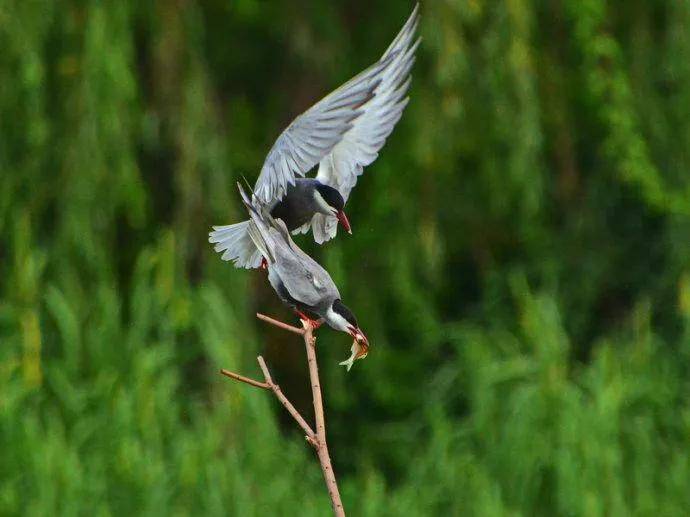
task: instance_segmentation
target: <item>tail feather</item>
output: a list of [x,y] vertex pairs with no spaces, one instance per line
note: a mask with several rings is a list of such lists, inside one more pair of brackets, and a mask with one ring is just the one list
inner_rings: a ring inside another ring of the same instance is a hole
[[261,254],[253,242],[248,232],[249,225],[250,221],[243,221],[243,222],[225,226],[214,226],[213,231],[209,233],[209,242],[215,244],[214,249],[217,252],[222,253],[221,259],[225,261],[233,261],[235,267],[251,269],[259,267],[261,260]]
[[286,242],[292,246],[295,246],[285,223],[282,219],[275,219],[266,208],[264,204],[259,203],[258,207],[251,202],[238,181],[238,187],[244,203],[250,211],[250,215],[253,214],[252,219],[259,219],[262,227],[265,231],[270,233],[270,228],[273,228],[279,231]]
[[276,261],[272,251],[270,230],[264,217],[271,217],[262,205],[255,206],[250,200],[239,182],[238,187],[242,200],[249,212],[251,219],[248,226],[247,232],[256,247],[265,258],[270,265]]
[[251,239],[259,251],[266,259],[269,264],[275,262],[275,258],[274,257],[269,250],[268,245],[257,225],[254,221],[251,221],[248,229],[248,233]]

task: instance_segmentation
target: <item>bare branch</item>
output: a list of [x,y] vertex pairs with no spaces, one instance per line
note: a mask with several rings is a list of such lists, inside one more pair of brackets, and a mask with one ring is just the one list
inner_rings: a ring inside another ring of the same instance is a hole
[[256,315],[258,319],[282,329],[298,334],[303,335],[305,332],[305,330],[288,324],[272,318],[261,313],[257,313]]
[[315,347],[316,340],[314,336],[312,327],[303,321],[304,329],[304,339],[308,361],[311,384],[316,425],[316,437],[319,443],[317,452],[324,477],[331,500],[334,513],[337,517],[344,517],[345,515],[335,475],[333,470],[327,445],[324,413]]
[[271,389],[270,385],[266,383],[254,380],[224,369],[221,369],[220,372],[221,374],[234,379],[251,385],[260,388],[267,389]]
[[280,388],[273,380],[263,357],[258,355],[257,359],[265,379],[264,383],[240,375],[223,369],[220,373],[231,378],[259,388],[270,389],[306,434],[305,438],[316,450],[330,497],[335,517],[345,517],[345,515],[336,480],[332,467],[327,445],[324,412],[316,356],[314,330],[308,322],[302,321],[303,330],[261,314],[257,313],[259,319],[277,327],[303,336],[307,354],[316,424],[316,433],[282,392]]
[[314,432],[290,401],[287,399],[278,385],[274,383],[272,379],[263,357],[259,356],[257,359],[262,370],[267,384],[274,393],[278,399],[304,431],[306,434],[308,439],[314,440],[317,436]]

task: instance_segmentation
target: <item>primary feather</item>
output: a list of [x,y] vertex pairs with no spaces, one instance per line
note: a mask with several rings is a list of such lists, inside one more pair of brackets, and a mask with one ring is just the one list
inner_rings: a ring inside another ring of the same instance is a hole
[[419,42],[412,43],[418,23],[418,4],[399,33],[378,61],[331,93],[293,121],[278,138],[266,158],[254,190],[257,197],[266,203],[282,198],[289,184],[294,184],[295,176],[304,176],[315,164],[320,164],[318,179],[323,178],[337,189],[343,188],[342,194],[346,199],[363,167],[373,162],[388,136],[399,119],[407,102],[405,95],[409,86],[409,73],[414,60],[414,53]]
[[255,187],[255,194],[265,203],[282,198],[289,184],[294,184],[295,176],[303,176],[323,158],[342,138],[345,133],[352,128],[352,122],[363,113],[360,109],[372,96],[380,80],[380,75],[385,68],[387,62],[379,62],[362,72],[330,94],[295,119],[278,138],[269,152],[263,166]]
[[[378,61],[331,93],[298,117],[282,132],[267,155],[254,190],[255,197],[270,210],[284,207],[286,201],[305,200],[292,197],[306,195],[298,187],[303,181],[318,182],[335,188],[346,202],[365,166],[373,162],[400,118],[408,102],[407,92],[411,81],[410,72],[419,42],[415,37],[419,21],[419,6],[417,5],[399,33]],[[257,268],[261,261],[261,253],[256,249],[248,232],[249,221],[232,225],[214,227],[208,240],[215,245],[215,250],[222,253],[222,260],[232,260],[236,267]],[[296,223],[285,221],[294,233],[305,233],[312,229],[315,241],[320,244],[334,237],[337,230],[337,218],[317,211],[304,213],[305,218]],[[296,178],[301,177],[318,164],[318,173],[314,179],[302,179],[296,183]],[[291,193],[281,202],[289,188]]]
[[[380,60],[391,59],[381,76],[381,81],[375,90],[374,95],[362,108],[363,113],[354,122],[337,145],[320,162],[316,179],[337,189],[346,202],[364,168],[377,159],[378,153],[400,119],[409,99],[406,95],[411,81],[410,71],[415,59],[415,52],[421,40],[414,40],[419,18],[417,5],[406,23]],[[315,241],[321,243],[334,237],[337,230],[337,221],[334,217],[316,213],[312,222]]]

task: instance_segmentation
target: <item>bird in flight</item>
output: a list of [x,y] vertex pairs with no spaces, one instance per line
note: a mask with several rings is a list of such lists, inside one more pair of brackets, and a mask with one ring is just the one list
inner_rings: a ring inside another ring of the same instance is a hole
[[[378,61],[331,93],[292,121],[280,135],[267,155],[254,189],[254,195],[268,210],[271,216],[281,219],[289,231],[294,234],[312,231],[315,241],[320,244],[335,237],[338,223],[351,234],[351,228],[343,207],[364,168],[372,163],[400,118],[409,99],[406,95],[411,81],[410,72],[420,40],[415,38],[419,18],[417,5],[399,33]],[[237,268],[249,268],[266,267],[266,260],[248,234],[250,220],[226,226],[214,226],[209,235],[209,240],[224,261],[232,261]],[[318,163],[318,172],[314,178],[304,177]]]

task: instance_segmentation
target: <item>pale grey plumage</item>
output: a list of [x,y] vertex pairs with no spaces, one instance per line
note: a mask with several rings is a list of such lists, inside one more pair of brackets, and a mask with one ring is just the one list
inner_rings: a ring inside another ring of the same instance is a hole
[[[372,163],[400,118],[408,102],[407,92],[411,81],[410,71],[415,59],[415,53],[420,39],[415,40],[419,19],[419,6],[417,5],[399,33],[377,62],[327,96],[294,120],[277,139],[267,156],[254,189],[255,194],[263,203],[272,208],[286,193],[288,186],[295,184],[296,178],[304,176],[312,167],[319,164],[316,180],[337,189],[345,202],[364,168]],[[232,260],[236,267],[255,268],[260,264],[260,257],[247,234],[247,221],[233,225],[215,226],[208,241],[216,244],[215,250],[223,253],[222,260]],[[316,242],[320,244],[336,236],[338,221],[332,214],[315,212],[310,221],[294,229],[292,233],[305,233],[311,228]]]
[[315,164],[320,163],[319,175],[336,188],[343,187],[347,191],[340,193],[347,197],[363,167],[373,162],[400,117],[407,102],[405,95],[409,87],[410,79],[409,73],[414,61],[414,54],[419,42],[413,42],[419,18],[417,5],[401,30],[378,62],[337,89],[294,120],[275,142],[266,159],[254,190],[256,196],[265,203],[282,197],[288,184],[293,184],[295,176],[304,176]]
[[250,237],[247,231],[249,224],[248,220],[236,224],[220,226],[214,226],[212,231],[209,235],[209,241],[215,245],[214,250],[222,254],[221,259],[225,261],[233,261],[236,267],[251,269],[258,268],[261,262],[261,254]]
[[283,302],[300,312],[302,318],[305,311],[316,315],[332,328],[350,334],[355,340],[352,345],[350,358],[340,363],[349,371],[355,360],[366,357],[369,347],[368,339],[360,328],[352,311],[343,304],[337,287],[326,270],[304,252],[294,243],[286,226],[281,219],[274,219],[268,210],[256,196],[250,200],[239,183],[238,186],[242,199],[250,215],[247,233],[267,262],[268,278],[271,285]]
[[[346,201],[359,176],[363,173],[363,169],[375,161],[381,148],[399,120],[409,100],[406,95],[411,81],[410,71],[415,61],[415,52],[421,39],[414,40],[419,20],[418,4],[404,26],[381,58],[380,62],[393,57],[381,76],[381,82],[377,87],[372,98],[362,108],[363,114],[354,121],[353,126],[333,149],[320,162],[316,179],[337,189]],[[321,243],[335,237],[337,229],[337,221],[334,217],[316,213],[311,224],[316,243]]]
[[[294,184],[295,176],[303,176],[313,167],[340,141],[345,133],[352,128],[352,123],[362,112],[359,108],[371,98],[376,87],[380,82],[380,75],[386,67],[387,62],[378,62],[328,95],[294,120],[277,139],[267,156],[254,189],[255,195],[265,203],[282,198],[289,184]],[[391,55],[390,62],[395,57]]]
[[[282,218],[288,229],[296,233],[309,230],[314,213],[327,209],[329,214],[331,209],[330,205],[322,205],[313,193],[319,184],[314,178],[298,178],[293,186],[289,186],[288,193],[281,201],[276,200],[265,206],[274,218]],[[215,244],[214,250],[221,253],[222,260],[233,261],[236,267],[255,268],[260,266],[261,256],[247,233],[248,220],[231,225],[221,226],[214,226],[209,235],[209,241]]]
[[[248,227],[248,234],[268,263],[269,280],[274,289],[283,299],[282,288],[286,289],[292,299],[322,317],[327,318],[327,312],[335,300],[340,299],[339,290],[326,270],[304,252],[295,244],[282,220],[273,218],[259,202],[251,202],[240,185],[238,185],[243,201],[249,212],[251,218]],[[284,302],[290,304],[291,300],[283,298]]]

